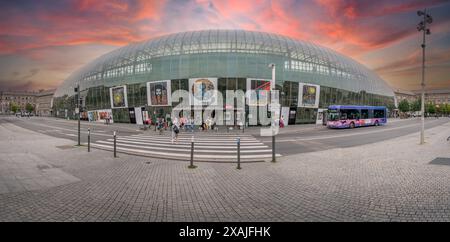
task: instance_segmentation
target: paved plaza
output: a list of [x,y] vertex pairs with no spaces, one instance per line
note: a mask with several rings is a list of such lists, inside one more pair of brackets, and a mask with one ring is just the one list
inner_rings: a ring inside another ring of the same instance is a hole
[[0,122],[0,221],[450,221],[450,165],[444,165],[450,156],[450,142],[445,141],[450,134],[450,122],[426,130],[427,144],[420,146],[418,132],[385,141],[346,148],[337,148],[280,157],[277,163],[263,162],[242,164],[242,170],[237,170],[234,163],[223,163],[197,162],[197,169],[187,169],[188,161],[160,159],[129,155],[120,153],[118,158],[113,158],[112,152],[96,149],[88,153],[86,147],[76,147],[74,141],[50,136],[19,127],[11,122]]

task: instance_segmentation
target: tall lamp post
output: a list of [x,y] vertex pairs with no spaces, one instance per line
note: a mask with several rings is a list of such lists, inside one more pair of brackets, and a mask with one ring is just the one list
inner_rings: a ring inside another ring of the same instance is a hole
[[77,98],[76,103],[76,109],[78,113],[78,146],[80,146],[80,120],[81,110],[80,99],[81,101],[80,92],[80,87],[78,83],[77,86],[75,89],[76,94]]
[[[276,68],[274,63],[272,63],[267,66],[272,69],[272,78],[270,88],[270,92],[271,102],[272,104],[273,91],[275,88],[275,72]],[[272,162],[276,162],[275,153],[275,133],[273,130],[274,127],[272,127]],[[272,120],[274,120],[274,118],[272,115]],[[276,125],[274,122],[272,125]],[[274,113],[270,114],[273,115],[274,115]]]
[[421,125],[420,140],[420,144],[424,144],[425,143],[424,132],[424,122],[425,104],[424,106],[425,100],[425,59],[426,35],[428,35],[431,33],[429,28],[427,28],[427,24],[431,24],[433,20],[431,16],[427,13],[427,9],[424,9],[424,11],[419,11],[417,12],[418,16],[423,16],[423,20],[418,24],[417,28],[418,32],[423,31],[423,41],[421,46],[422,48],[422,74],[421,89],[422,87],[421,96]]

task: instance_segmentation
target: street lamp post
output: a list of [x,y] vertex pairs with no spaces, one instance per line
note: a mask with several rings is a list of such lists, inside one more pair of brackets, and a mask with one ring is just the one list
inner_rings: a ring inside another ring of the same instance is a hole
[[430,30],[431,29],[427,28],[427,24],[431,24],[432,22],[432,17],[428,14],[426,9],[423,10],[425,11],[419,11],[417,12],[418,16],[423,16],[423,20],[418,24],[417,29],[419,31],[423,31],[423,41],[421,46],[422,48],[422,67],[421,96],[421,125],[420,140],[420,144],[424,144],[425,143],[424,132],[424,122],[425,104],[424,106],[425,100],[425,59],[426,35],[430,35]]
[[[270,63],[272,64],[269,64],[269,68],[273,69],[272,70],[272,77],[271,81],[270,90],[271,104],[272,102],[273,95],[273,91],[275,88],[275,72],[276,68],[274,63]],[[275,133],[273,130],[274,127],[272,127],[272,162],[276,162],[275,153]],[[274,117],[272,116],[271,115],[273,121],[274,119]],[[276,125],[274,122],[272,125]],[[274,113],[270,114],[273,115],[274,115]]]
[[80,87],[78,83],[77,86],[74,91],[78,94],[75,95],[77,96],[76,101],[76,111],[78,111],[78,146],[80,146],[80,117],[81,113],[80,96]]

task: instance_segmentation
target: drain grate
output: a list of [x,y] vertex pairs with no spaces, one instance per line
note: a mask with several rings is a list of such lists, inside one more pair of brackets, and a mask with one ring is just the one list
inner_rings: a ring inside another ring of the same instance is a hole
[[437,157],[439,158],[436,158],[429,163],[429,164],[438,165],[446,165],[450,166],[450,158],[441,157]]
[[151,164],[151,162],[145,162],[145,164]]

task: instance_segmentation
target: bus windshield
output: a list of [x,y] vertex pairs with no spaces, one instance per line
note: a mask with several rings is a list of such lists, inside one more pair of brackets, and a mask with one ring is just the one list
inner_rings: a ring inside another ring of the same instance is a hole
[[328,113],[328,118],[327,120],[331,121],[335,121],[339,120],[339,112],[336,110],[329,110]]

